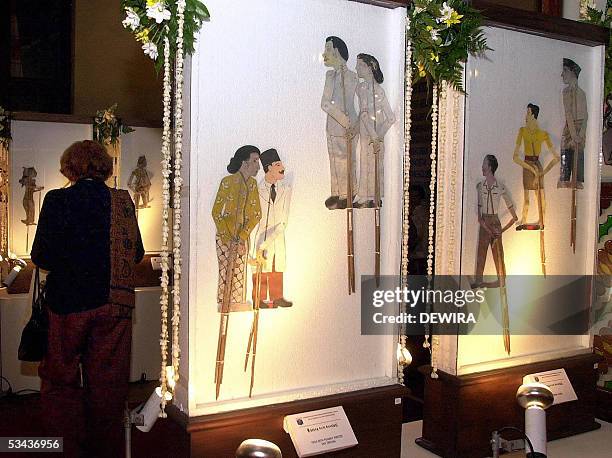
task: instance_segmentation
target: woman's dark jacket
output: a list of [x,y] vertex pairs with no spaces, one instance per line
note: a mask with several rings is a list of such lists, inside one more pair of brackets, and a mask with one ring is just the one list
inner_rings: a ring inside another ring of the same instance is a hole
[[[52,190],[46,194],[40,214],[36,233],[31,252],[32,261],[40,268],[48,271],[46,293],[46,302],[52,311],[59,314],[78,312],[94,309],[107,303],[110,289],[110,223],[111,205],[110,190],[103,181],[83,179],[68,188]],[[135,263],[140,262],[145,254],[139,230],[137,232]]]

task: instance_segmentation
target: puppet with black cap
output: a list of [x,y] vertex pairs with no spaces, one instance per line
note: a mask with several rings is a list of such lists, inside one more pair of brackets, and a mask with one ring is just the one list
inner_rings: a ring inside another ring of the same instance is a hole
[[[291,188],[283,182],[285,178],[285,168],[276,149],[268,149],[261,154],[260,159],[265,175],[258,185],[258,189],[262,214],[261,220],[255,234],[253,251],[257,254],[263,255],[260,291],[260,300],[263,308],[291,307],[292,303],[284,298],[283,289],[283,274],[286,265],[285,232],[288,217],[291,193]],[[255,303],[256,287],[256,275],[253,274],[253,300]]]

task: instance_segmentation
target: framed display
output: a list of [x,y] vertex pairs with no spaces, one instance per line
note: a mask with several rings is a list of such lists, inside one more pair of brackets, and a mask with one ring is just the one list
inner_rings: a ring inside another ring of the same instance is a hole
[[[470,58],[466,66],[466,93],[458,107],[459,111],[447,110],[449,122],[456,116],[465,116],[463,125],[464,139],[457,164],[447,163],[445,170],[455,170],[461,178],[456,180],[457,189],[463,189],[462,210],[449,222],[450,214],[438,216],[448,222],[440,235],[443,241],[455,229],[454,239],[462,241],[454,246],[454,253],[437,248],[436,270],[473,277],[472,286],[478,287],[483,273],[498,278],[508,276],[509,281],[519,275],[538,275],[544,278],[574,275],[592,275],[594,271],[594,252],[597,241],[596,226],[597,208],[589,203],[598,200],[600,168],[601,114],[603,47],[568,42],[497,27],[487,27],[487,43],[494,50],[484,59]],[[456,337],[442,336],[441,367],[447,372],[459,375],[590,352],[593,338],[587,333],[581,336],[529,335],[512,336],[512,347],[498,336],[470,335]],[[510,306],[510,316],[530,315],[534,299],[509,284],[500,290],[500,298],[490,309],[504,327],[503,309]],[[495,177],[487,178],[486,170],[494,161]],[[497,231],[502,235],[488,242],[485,236]],[[439,198],[449,198],[451,190],[447,188]],[[538,296],[547,292],[537,291]]]
[[[530,13],[504,18],[501,7],[485,11],[488,26],[485,30],[488,46],[493,49],[485,58],[469,58],[465,68],[465,94],[451,92],[441,109],[446,125],[456,126],[439,137],[438,187],[436,222],[436,274],[460,275],[465,288],[483,291],[488,300],[478,308],[478,324],[462,335],[438,335],[432,346],[432,361],[437,365],[439,378],[430,378],[431,369],[425,371],[423,436],[416,443],[442,456],[487,456],[490,452],[490,432],[509,424],[523,424],[523,410],[516,404],[515,394],[525,375],[564,368],[579,398],[549,410],[548,440],[598,429],[590,402],[595,397],[596,357],[593,353],[593,282],[598,234],[598,209],[600,180],[603,74],[605,30],[560,19],[545,21]],[[586,279],[584,293],[573,303],[581,305],[584,315],[563,315],[559,309],[550,314],[565,322],[582,321],[585,325],[580,331],[563,333],[550,326],[547,331],[519,329],[543,311],[544,298],[560,295],[575,277]],[[497,400],[485,409],[473,409],[484,396]],[[442,404],[453,415],[439,415]],[[486,333],[479,325],[493,323]]]
[[[199,228],[189,243],[189,416],[196,416],[397,384],[396,336],[360,336],[360,275],[374,273],[376,244],[375,217],[377,193],[380,199],[380,274],[397,274],[400,262],[401,204],[401,160],[403,148],[404,29],[406,9],[384,8],[345,0],[297,2],[232,3],[213,0],[206,5],[219,14],[204,28],[197,43],[204,43],[192,58],[190,184],[191,227]],[[347,211],[353,206],[354,291],[347,284]],[[254,318],[253,306],[258,310],[255,376],[251,392],[251,361],[244,372]],[[273,165],[284,169],[282,182],[267,179]],[[263,243],[265,255],[258,284],[257,255]],[[243,216],[235,217],[234,203],[247,202]],[[261,153],[256,169],[248,169],[251,155]],[[274,218],[283,239],[282,248],[271,223]],[[284,219],[284,204],[290,188],[290,206]],[[376,175],[375,149],[381,159]],[[259,201],[249,199],[258,187]],[[282,293],[273,291],[282,278]],[[272,205],[272,183],[277,197]],[[345,160],[349,150],[353,162]],[[251,253],[242,248],[247,241]],[[233,276],[225,275],[233,265]],[[259,284],[260,294],[252,294]]]

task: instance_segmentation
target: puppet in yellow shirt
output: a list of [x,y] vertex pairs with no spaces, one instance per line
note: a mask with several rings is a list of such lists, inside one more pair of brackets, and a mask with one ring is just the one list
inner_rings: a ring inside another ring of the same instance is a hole
[[[245,292],[246,276],[246,259],[250,234],[261,219],[261,210],[257,182],[253,177],[258,173],[260,151],[256,146],[247,145],[238,149],[226,169],[231,175],[224,177],[221,182],[216,196],[212,211],[212,216],[216,226],[216,247],[219,270],[217,298],[220,309],[223,302],[226,286],[231,288],[230,310],[244,310],[250,307],[246,300]],[[234,263],[230,266],[230,254],[233,250],[236,254]],[[232,275],[227,275],[230,270]]]
[[[559,156],[554,150],[552,142],[548,133],[540,129],[537,120],[540,110],[537,105],[530,103],[527,107],[524,126],[520,128],[517,137],[513,156],[513,160],[523,168],[523,181],[524,197],[522,213],[522,217],[517,226],[517,230],[522,230],[527,224],[530,200],[529,195],[530,190],[535,192],[539,209],[538,225],[544,226],[544,216],[546,207],[543,178],[559,160]],[[548,151],[553,156],[544,169],[539,160],[543,143]],[[519,155],[521,144],[523,148],[524,158]]]

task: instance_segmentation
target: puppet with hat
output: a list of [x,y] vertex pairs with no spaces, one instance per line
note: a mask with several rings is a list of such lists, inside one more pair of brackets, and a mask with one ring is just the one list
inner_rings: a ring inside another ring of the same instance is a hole
[[561,168],[558,186],[569,188],[574,186],[579,189],[583,189],[584,175],[584,153],[588,116],[586,93],[579,87],[578,83],[581,67],[571,59],[564,57],[562,67],[562,78],[565,85],[562,94],[565,117],[565,123],[562,134],[561,151]]
[[[253,251],[263,257],[260,291],[260,300],[263,308],[291,307],[292,303],[284,298],[283,289],[283,274],[286,265],[285,232],[289,211],[291,188],[284,182],[285,176],[285,168],[276,149],[268,149],[261,154],[260,159],[265,174],[258,186],[262,217],[255,233]],[[253,298],[255,301],[256,287],[256,275],[253,274]]]

